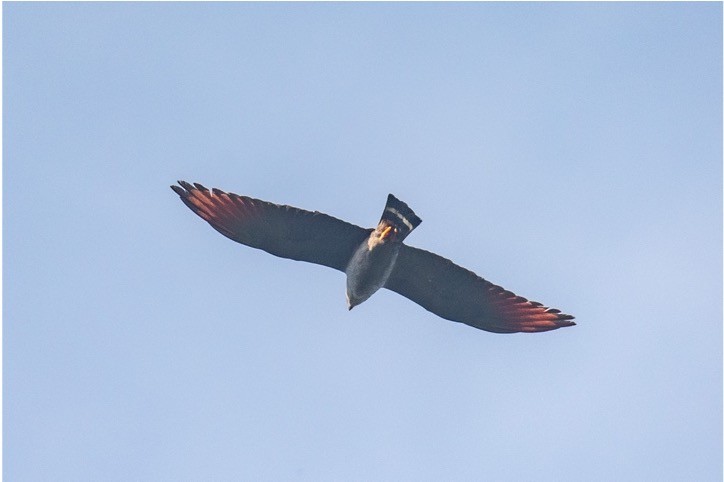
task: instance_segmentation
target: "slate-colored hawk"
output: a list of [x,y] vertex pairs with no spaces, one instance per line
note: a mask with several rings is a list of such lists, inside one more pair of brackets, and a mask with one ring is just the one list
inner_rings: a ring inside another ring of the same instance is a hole
[[189,208],[225,236],[242,244],[263,250],[276,256],[323,265],[347,273],[347,301],[349,310],[363,302],[382,287],[396,292],[443,318],[495,333],[542,332],[575,325],[572,316],[516,295],[433,253],[404,244],[404,239],[421,223],[421,219],[403,202],[390,194],[376,229],[366,229],[318,212],[312,212],[285,205],[280,205],[215,189],[210,190],[199,184],[180,181],[178,186],[171,186]]

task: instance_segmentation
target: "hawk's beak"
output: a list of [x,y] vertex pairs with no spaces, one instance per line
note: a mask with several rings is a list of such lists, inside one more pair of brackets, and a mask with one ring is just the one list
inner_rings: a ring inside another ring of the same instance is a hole
[[392,226],[387,226],[382,232],[380,236],[381,239],[385,239],[389,234],[392,229]]

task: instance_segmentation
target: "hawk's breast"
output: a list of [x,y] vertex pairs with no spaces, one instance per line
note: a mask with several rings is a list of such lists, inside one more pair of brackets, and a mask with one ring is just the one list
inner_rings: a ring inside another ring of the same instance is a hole
[[366,241],[357,248],[346,269],[347,281],[347,297],[350,309],[366,300],[384,285],[391,273],[400,248],[400,243],[380,244],[371,249]]

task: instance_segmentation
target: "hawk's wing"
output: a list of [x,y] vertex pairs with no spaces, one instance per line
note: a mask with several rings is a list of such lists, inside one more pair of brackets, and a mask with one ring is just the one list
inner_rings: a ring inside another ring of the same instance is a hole
[[402,245],[393,270],[385,286],[417,303],[426,309],[448,320],[461,322],[480,329],[498,333],[531,332],[547,331],[574,325],[573,316],[562,313],[558,310],[548,308],[539,303],[529,301],[487,281],[473,273],[436,254],[406,245]]
[[276,256],[319,264],[344,271],[355,250],[369,235],[370,231],[319,212],[311,212],[284,205],[279,205],[214,189],[210,190],[199,184],[192,185],[183,181],[179,181],[179,186],[171,186],[185,204],[194,212],[209,223],[213,228],[234,241],[266,251]]

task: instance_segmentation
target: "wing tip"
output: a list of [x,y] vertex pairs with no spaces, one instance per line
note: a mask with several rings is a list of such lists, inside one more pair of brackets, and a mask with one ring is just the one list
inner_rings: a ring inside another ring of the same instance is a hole
[[197,182],[191,183],[181,180],[177,180],[177,185],[172,185],[170,186],[172,190],[181,196],[187,196],[195,191],[197,191],[207,195],[215,196],[222,195],[233,195],[232,193],[228,193],[218,188],[212,188],[210,189]]
[[550,331],[573,326],[576,326],[577,323],[573,321],[574,316],[562,313],[558,310],[552,310],[550,309],[546,312],[552,313],[557,315],[555,319],[540,323],[533,323],[531,332],[537,332]]
[[[550,331],[578,325],[572,320],[576,319],[573,315],[562,313],[561,310],[546,307],[537,302],[528,301],[521,304],[515,304],[519,309],[523,307],[523,311],[511,312],[507,312],[489,327],[482,327],[480,328],[498,333],[534,333]],[[528,310],[524,308],[526,305],[534,310]],[[513,298],[508,298],[508,300],[516,300]]]
[[177,194],[182,197],[188,193],[181,187],[177,185],[171,185],[170,188]]

